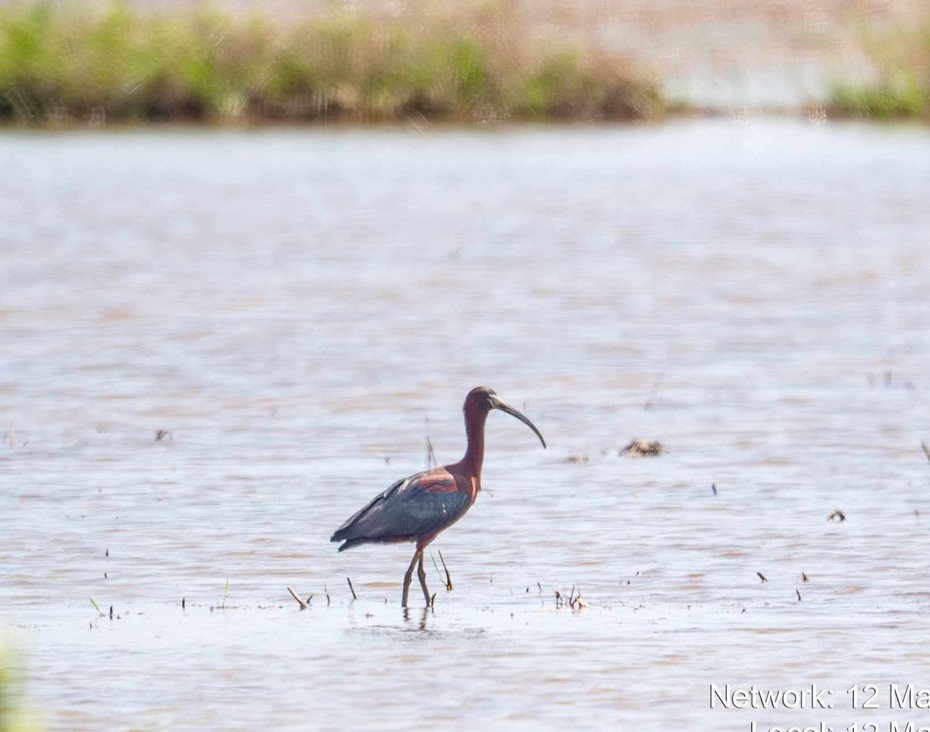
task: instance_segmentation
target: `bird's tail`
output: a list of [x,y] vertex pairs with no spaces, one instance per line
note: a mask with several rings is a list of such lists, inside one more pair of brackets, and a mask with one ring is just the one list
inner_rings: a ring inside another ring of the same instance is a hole
[[[338,548],[338,552],[342,552],[355,546],[369,542],[367,538],[353,538],[352,539],[348,539]],[[339,541],[342,539],[333,537],[330,541]]]

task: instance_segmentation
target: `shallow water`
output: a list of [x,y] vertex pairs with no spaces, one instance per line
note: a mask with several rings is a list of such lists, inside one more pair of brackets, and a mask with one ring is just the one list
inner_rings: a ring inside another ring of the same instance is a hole
[[[0,135],[0,248],[0,609],[29,660],[29,693],[51,729],[475,728],[749,729],[749,723],[835,725],[926,718],[926,712],[889,711],[884,686],[879,711],[852,710],[847,687],[896,681],[928,685],[930,466],[919,445],[929,440],[927,378],[930,363],[930,131],[912,128],[712,121],[639,128],[514,128],[501,131],[163,131]],[[467,517],[437,540],[456,586],[448,594],[428,561],[436,610],[401,612],[399,587],[412,546],[365,547],[338,555],[327,537],[347,516],[394,480],[425,467],[427,435],[441,463],[457,461],[465,445],[459,407],[468,388],[486,382],[533,419],[550,443],[545,452],[525,426],[497,412],[489,418],[483,493]],[[834,710],[724,710],[708,708],[710,684],[831,688]],[[633,436],[663,441],[666,455],[635,460],[616,454]],[[589,605],[581,611],[556,606],[553,592],[575,586]],[[300,612],[285,586],[313,595],[311,610]]]

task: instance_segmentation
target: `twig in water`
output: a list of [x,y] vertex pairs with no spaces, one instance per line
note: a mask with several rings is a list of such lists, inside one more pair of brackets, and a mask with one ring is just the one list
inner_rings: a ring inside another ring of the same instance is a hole
[[426,456],[426,465],[427,469],[434,467],[438,465],[429,436],[427,435],[425,439],[427,451]]
[[718,492],[717,491],[716,485],[714,482],[712,485],[712,490],[714,495],[717,495]]
[[647,400],[644,405],[644,410],[649,410],[652,404],[654,397],[664,378],[664,372],[661,372],[657,377],[653,385]]
[[92,597],[88,597],[88,598],[90,602],[98,613],[99,618],[100,617],[105,617],[105,615],[100,609],[98,605],[94,600]]
[[353,601],[357,600],[357,596],[355,592],[350,578],[348,576],[347,578],[347,582],[353,597]]
[[757,574],[760,579],[762,583],[766,583],[768,581],[766,577],[760,572],[757,572]]
[[443,557],[440,549],[439,551],[439,556],[442,563],[446,578],[446,587],[447,591],[453,591],[453,585],[450,574]]
[[436,571],[441,580],[442,580],[442,574],[440,570],[438,565],[435,560],[435,557],[432,552],[430,554],[431,560]]
[[229,582],[227,577],[224,586],[224,593],[222,602],[221,609],[225,610],[225,603],[228,596],[228,588]]
[[923,442],[921,442],[921,446],[924,452],[928,459],[929,461],[930,459],[930,448]]
[[802,581],[806,583],[807,581],[808,583],[809,579],[805,572],[802,571],[801,577],[802,575]]
[[291,586],[287,586],[286,590],[287,589],[290,594],[298,603],[300,607],[300,610],[304,610],[308,608],[308,603],[303,600],[295,591]]
[[796,587],[796,591],[797,599],[799,602],[802,600],[801,595],[798,589]]

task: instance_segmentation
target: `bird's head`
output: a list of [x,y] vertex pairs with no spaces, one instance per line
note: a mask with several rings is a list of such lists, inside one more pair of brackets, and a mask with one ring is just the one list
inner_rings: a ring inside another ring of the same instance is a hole
[[471,390],[467,396],[463,408],[466,414],[466,418],[471,414],[479,415],[484,418],[492,410],[496,409],[509,414],[529,426],[539,438],[545,449],[546,445],[544,438],[534,424],[523,414],[499,398],[493,389],[482,385]]

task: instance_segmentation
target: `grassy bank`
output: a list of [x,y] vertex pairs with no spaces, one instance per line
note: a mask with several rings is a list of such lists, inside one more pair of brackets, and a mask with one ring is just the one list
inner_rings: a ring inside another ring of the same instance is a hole
[[175,120],[215,122],[246,121],[373,121],[428,118],[440,120],[553,119],[585,120],[650,118],[662,113],[663,104],[655,82],[625,58],[594,49],[529,36],[502,5],[471,6],[453,14],[411,14],[389,17],[344,11],[309,14],[286,23],[219,12],[147,12],[121,5],[95,11],[73,6],[31,5],[0,9],[0,119],[9,123],[64,123]]
[[921,118],[930,120],[930,14],[924,20],[913,27],[882,35],[871,34],[865,40],[865,45],[879,71],[876,78],[866,81],[851,82],[846,81],[833,85],[832,105],[836,113],[854,117],[884,119],[903,118]]

